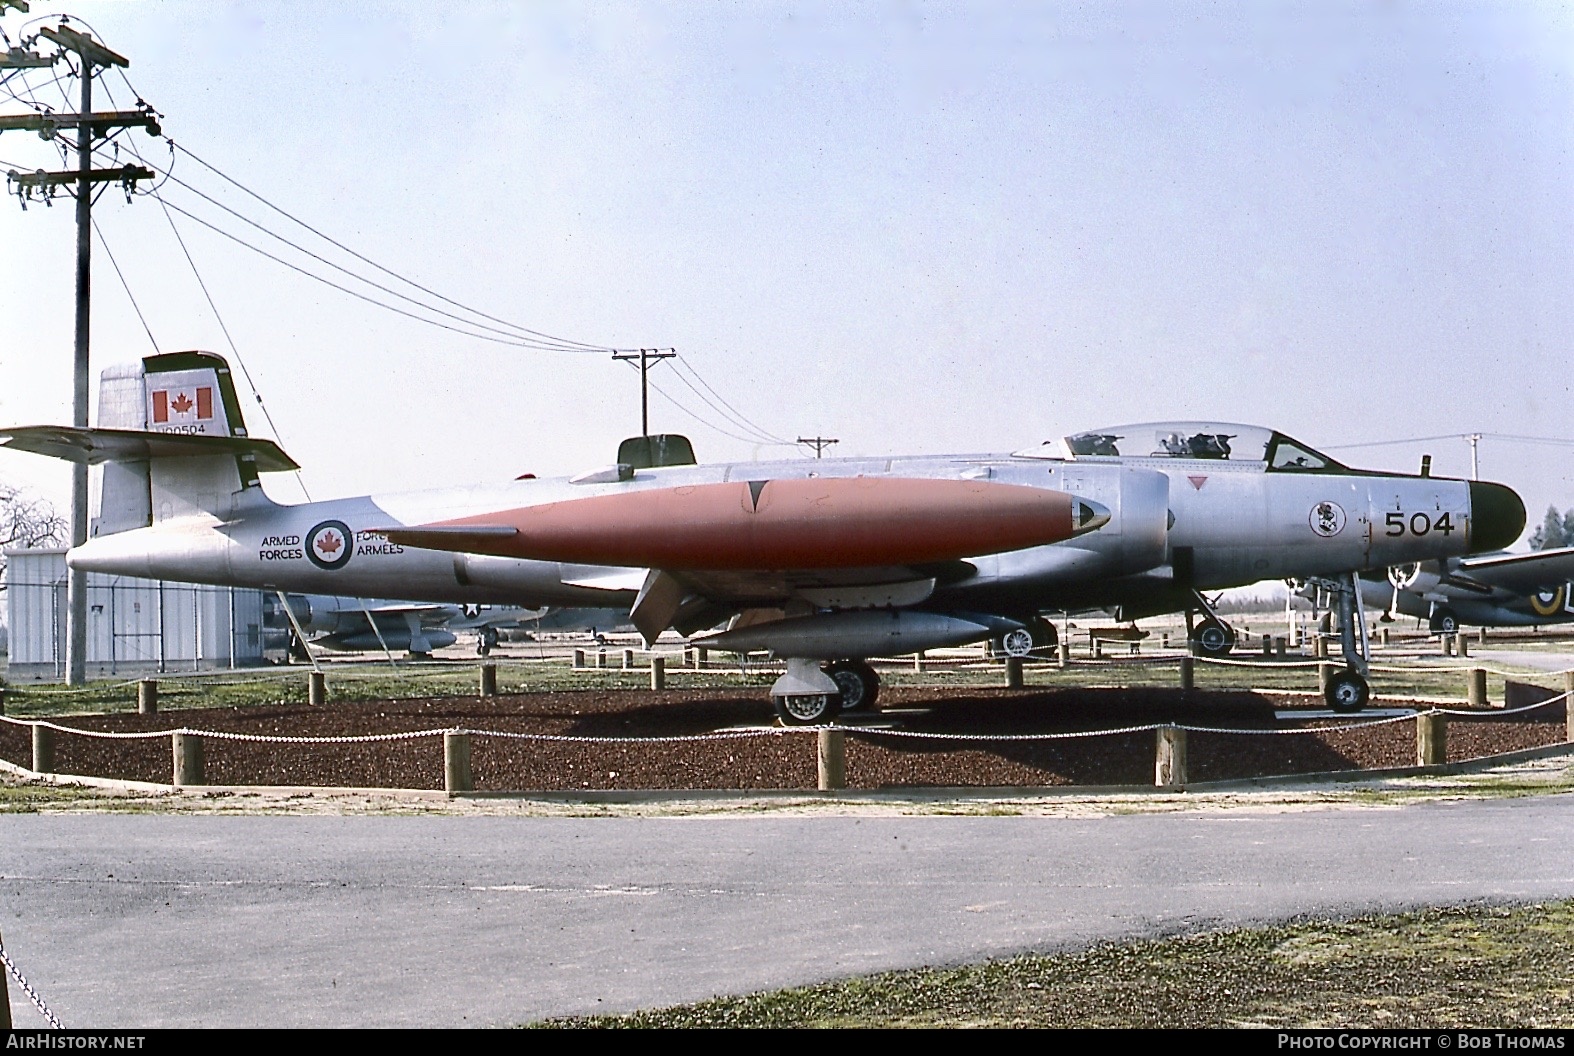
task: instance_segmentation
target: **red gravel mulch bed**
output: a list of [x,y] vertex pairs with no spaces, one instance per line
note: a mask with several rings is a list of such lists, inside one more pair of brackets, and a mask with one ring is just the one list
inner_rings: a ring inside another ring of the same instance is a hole
[[[891,713],[862,720],[914,732],[996,736],[1102,730],[1165,722],[1263,733],[1190,733],[1188,740],[1189,776],[1195,782],[1300,773],[1408,766],[1416,762],[1416,725],[1408,720],[1328,733],[1315,728],[1347,725],[1346,720],[1279,723],[1274,710],[1307,705],[1307,698],[1234,692],[1183,694],[1169,689],[1055,690],[887,688],[879,703]],[[511,732],[610,738],[693,735],[732,728],[774,726],[774,712],[761,689],[665,691],[591,690],[482,698],[477,697],[184,710],[149,716],[126,714],[61,718],[58,725],[101,731],[162,731],[180,727],[279,736],[353,736],[460,727]],[[815,737],[798,733],[673,743],[566,743],[474,736],[473,769],[478,790],[677,789],[813,789],[817,781]],[[848,787],[1149,785],[1153,782],[1154,734],[1150,731],[1044,741],[906,739],[855,731],[847,738],[846,767]],[[301,745],[206,739],[206,779],[209,784],[442,788],[443,739],[434,737],[372,743]],[[169,783],[172,767],[169,739],[111,740],[59,734],[56,749],[56,772]],[[1448,720],[1448,759],[1455,761],[1564,741],[1565,722],[1532,712],[1532,722],[1485,711],[1478,718]],[[0,759],[31,767],[30,729],[0,722]],[[1267,735],[1267,731],[1310,728],[1315,732]]]

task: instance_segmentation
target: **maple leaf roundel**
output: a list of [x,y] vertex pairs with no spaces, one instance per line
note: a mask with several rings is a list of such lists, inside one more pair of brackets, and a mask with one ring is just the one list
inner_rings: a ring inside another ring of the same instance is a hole
[[307,556],[314,565],[325,570],[335,570],[343,567],[349,562],[354,550],[353,533],[342,521],[330,520],[318,524],[307,533],[305,549]]

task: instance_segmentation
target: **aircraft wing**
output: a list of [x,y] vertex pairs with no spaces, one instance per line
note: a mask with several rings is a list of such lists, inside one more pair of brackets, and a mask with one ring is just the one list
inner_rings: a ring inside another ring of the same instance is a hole
[[940,583],[958,581],[972,575],[976,569],[965,560],[914,565],[769,572],[685,571],[649,570],[631,611],[630,618],[649,642],[670,626],[687,636],[738,615],[774,613],[778,617],[791,609],[870,608],[904,608],[924,602]]
[[1503,554],[1466,558],[1459,561],[1452,574],[1470,579],[1487,587],[1501,589],[1521,594],[1531,592],[1541,587],[1574,580],[1574,546],[1517,554]]

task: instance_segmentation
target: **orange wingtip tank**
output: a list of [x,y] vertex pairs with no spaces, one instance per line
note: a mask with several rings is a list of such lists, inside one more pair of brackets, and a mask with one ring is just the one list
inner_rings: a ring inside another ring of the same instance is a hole
[[668,570],[773,570],[835,568],[944,561],[1053,543],[1102,526],[1110,516],[1102,507],[1059,491],[985,481],[859,477],[745,481],[647,489],[568,500],[426,525],[387,529],[389,540],[414,546],[552,561],[661,568]]

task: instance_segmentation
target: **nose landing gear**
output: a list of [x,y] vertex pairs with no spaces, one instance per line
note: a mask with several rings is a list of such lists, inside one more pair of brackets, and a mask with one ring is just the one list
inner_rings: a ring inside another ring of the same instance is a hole
[[1370,647],[1358,574],[1353,573],[1340,579],[1319,581],[1318,585],[1332,594],[1337,601],[1341,651],[1346,663],[1346,669],[1331,674],[1324,689],[1325,702],[1332,711],[1350,713],[1362,710],[1370,701]]

